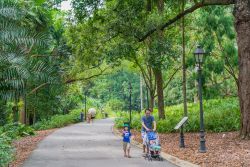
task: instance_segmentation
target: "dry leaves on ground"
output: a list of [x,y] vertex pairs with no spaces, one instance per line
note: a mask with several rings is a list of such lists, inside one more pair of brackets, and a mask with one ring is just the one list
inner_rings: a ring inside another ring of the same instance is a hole
[[20,139],[13,142],[13,146],[14,146],[16,150],[15,151],[15,160],[8,166],[11,167],[18,167],[22,165],[24,161],[25,161],[34,149],[36,148],[37,144],[47,136],[56,130],[57,129],[52,129],[50,130],[36,131],[36,135],[34,136],[30,136],[24,137]]
[[[242,140],[238,138],[238,132],[227,132],[223,133],[206,133],[206,141],[207,153],[198,153],[199,147],[199,133],[185,133],[185,142],[186,148],[183,149],[179,148],[179,134],[177,133],[163,134],[159,134],[162,147],[163,151],[171,155],[175,156],[179,158],[199,165],[203,167],[250,167],[250,140]],[[136,141],[142,142],[140,132],[136,131],[132,131]]]

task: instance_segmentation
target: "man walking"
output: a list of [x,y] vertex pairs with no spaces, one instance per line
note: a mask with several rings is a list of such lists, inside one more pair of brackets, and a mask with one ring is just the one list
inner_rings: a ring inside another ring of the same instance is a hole
[[[151,110],[150,109],[146,109],[145,112],[145,116],[143,116],[141,121],[142,125],[142,129],[141,133],[143,141],[143,153],[146,153],[147,141],[147,132],[151,131],[155,131],[156,129],[156,123],[154,118],[151,114]],[[149,150],[147,147],[147,152],[148,154]]]

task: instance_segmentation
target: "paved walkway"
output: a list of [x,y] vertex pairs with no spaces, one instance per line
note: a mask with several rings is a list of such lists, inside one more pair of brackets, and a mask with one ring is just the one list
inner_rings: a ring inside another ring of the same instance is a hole
[[111,131],[112,123],[112,119],[107,119],[103,120],[98,120],[91,124],[80,123],[60,129],[50,135],[41,142],[36,150],[34,150],[32,154],[24,164],[23,167],[126,167],[143,167],[147,166],[162,167],[176,167],[170,163],[166,161],[161,162],[157,161],[150,162],[145,160],[141,155],[142,150],[139,149],[134,146],[132,147],[131,154],[132,158],[130,159],[123,157],[123,152],[121,142],[121,138],[113,135]]

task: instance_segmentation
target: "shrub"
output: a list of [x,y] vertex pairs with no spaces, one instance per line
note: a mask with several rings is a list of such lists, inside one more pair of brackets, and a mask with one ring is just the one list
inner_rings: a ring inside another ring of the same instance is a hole
[[1,156],[0,161],[0,167],[4,167],[8,166],[8,164],[12,161],[13,157],[13,152],[14,154],[13,148],[11,146],[11,139],[3,135],[0,135],[0,158]]
[[23,124],[18,123],[15,123],[11,124],[7,124],[1,128],[0,129],[0,134],[8,137],[13,140],[18,138],[21,137],[32,135],[34,135],[35,134],[34,129],[30,127]]
[[20,137],[31,135],[34,135],[34,131],[31,127],[21,124],[15,123],[17,124],[8,124],[2,127],[0,127],[0,163],[0,167],[6,167],[11,161],[13,159],[14,151],[11,145],[11,143],[12,141],[17,139]]
[[[235,98],[230,98],[226,99],[216,99],[212,100],[204,101],[204,114],[205,130],[211,132],[235,131],[240,129],[240,116],[238,100]],[[174,132],[174,128],[177,123],[182,119],[183,115],[183,105],[183,104],[166,107],[165,111],[166,119],[164,120],[160,120],[157,118],[158,112],[155,108],[153,114],[157,122],[157,131],[162,133],[165,132]],[[200,127],[199,104],[190,103],[188,106],[188,115],[189,119],[185,127],[185,131],[190,132],[198,132]],[[137,113],[133,113],[131,127],[140,130],[141,126],[141,121],[140,121],[142,114]],[[124,122],[128,121],[128,114],[124,113],[122,114],[118,114],[118,118],[115,119],[116,127],[121,128]]]
[[48,120],[42,120],[33,125],[34,129],[39,130],[43,130],[47,129],[58,128],[63,127],[70,124],[76,123],[80,121],[80,116],[81,110],[77,109],[72,111],[68,114],[64,115],[57,115],[53,116]]

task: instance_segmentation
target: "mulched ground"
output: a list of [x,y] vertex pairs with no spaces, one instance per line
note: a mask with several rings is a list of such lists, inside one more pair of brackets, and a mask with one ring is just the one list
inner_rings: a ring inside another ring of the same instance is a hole
[[[179,148],[179,133],[159,134],[162,147],[163,151],[171,155],[175,156],[179,158],[202,166],[203,167],[250,167],[250,140],[240,140],[238,137],[238,132],[228,132],[224,133],[206,133],[206,139],[207,153],[198,153],[199,145],[199,133],[185,133],[185,140],[186,148],[184,149]],[[35,148],[36,148],[37,144],[47,136],[57,129],[53,129],[51,130],[37,131],[35,136],[28,136],[14,142],[13,141],[13,145],[16,149],[16,153],[15,160],[10,165],[10,167],[17,167],[21,166]],[[135,141],[142,142],[140,132],[132,130],[132,132],[135,137]]]
[[18,167],[22,165],[23,163],[28,157],[35,148],[36,148],[37,144],[47,136],[56,130],[57,129],[52,129],[50,130],[36,131],[36,135],[34,136],[29,136],[22,138],[19,140],[13,142],[13,145],[16,149],[15,160],[8,166],[11,167]]
[[[159,134],[162,147],[162,149],[164,152],[177,157],[183,160],[185,160],[204,167],[250,167],[250,140],[242,140],[238,138],[238,132],[227,132],[223,133],[206,133],[206,139],[207,153],[198,153],[199,145],[199,133],[185,133],[185,142],[186,148],[184,149],[179,148],[179,133]],[[142,142],[140,132],[132,131],[136,141]]]

